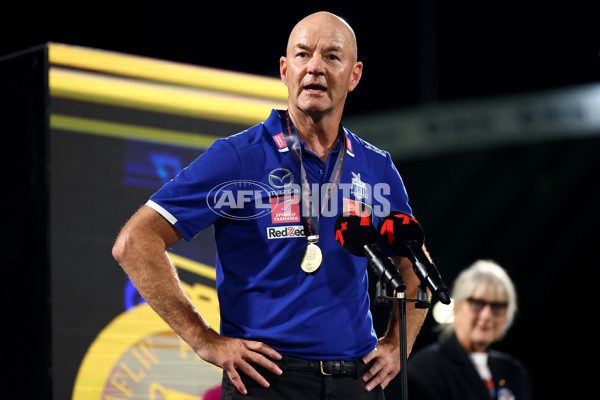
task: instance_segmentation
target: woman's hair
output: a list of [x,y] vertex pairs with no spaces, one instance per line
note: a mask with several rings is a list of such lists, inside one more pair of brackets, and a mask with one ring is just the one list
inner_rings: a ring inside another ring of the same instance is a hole
[[[495,262],[491,260],[478,260],[461,272],[454,282],[451,296],[455,308],[468,299],[475,291],[479,286],[487,286],[487,290],[506,296],[507,301],[506,324],[503,334],[509,329],[513,322],[517,309],[517,297],[515,287],[511,279],[503,268]],[[442,327],[442,335],[445,337],[452,333],[455,325],[451,322]]]

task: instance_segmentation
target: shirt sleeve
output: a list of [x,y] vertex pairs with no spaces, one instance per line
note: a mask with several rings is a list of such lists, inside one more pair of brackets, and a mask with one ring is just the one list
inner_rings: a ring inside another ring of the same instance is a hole
[[[378,204],[374,207],[380,207],[374,210],[373,222],[378,230],[383,220],[391,211],[400,211],[408,214],[412,216],[412,209],[409,204],[407,191],[405,187],[402,179],[392,160],[388,153],[384,175],[384,181],[386,185],[382,186],[382,191],[387,191],[387,193],[375,193],[375,197],[380,197]],[[387,257],[394,257],[398,255],[394,253],[385,245],[382,237],[380,237],[378,245]]]
[[394,164],[390,156],[388,154],[387,164],[385,174],[385,180],[390,186],[390,211],[401,211],[412,216],[412,210],[409,204],[408,194],[400,174]]
[[209,206],[209,195],[225,183],[240,179],[240,164],[238,154],[232,144],[226,139],[218,139],[201,155],[184,169],[174,178],[152,195],[146,204],[159,213],[179,230],[186,240],[190,240],[201,231],[222,217]]

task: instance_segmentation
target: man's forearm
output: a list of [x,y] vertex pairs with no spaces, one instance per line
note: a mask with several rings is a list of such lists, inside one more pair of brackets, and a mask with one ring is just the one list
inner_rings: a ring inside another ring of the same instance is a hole
[[[407,348],[408,352],[407,356],[409,355],[427,315],[427,309],[423,309],[415,308],[415,302],[406,302],[406,328]],[[388,326],[385,337],[392,341],[399,343],[400,337],[399,329],[400,325],[399,306],[399,301],[393,301],[393,304]],[[407,294],[407,298],[412,298]]]
[[[405,315],[406,321],[406,332],[408,356],[410,353],[427,315],[428,309],[416,308],[414,301],[406,301],[406,311]],[[416,299],[420,282],[418,278],[414,273],[412,269],[412,263],[406,258],[398,258],[393,260],[398,269],[407,287],[405,295],[407,299]],[[393,301],[393,305],[386,336],[399,342],[400,337],[399,332],[400,319],[399,314],[399,301]],[[429,290],[427,295],[430,297]]]
[[121,231],[113,248],[113,255],[130,278],[136,288],[147,303],[181,338],[187,342],[196,350],[202,337],[206,334],[209,328],[206,322],[195,308],[181,284],[175,267],[166,253],[166,249],[179,239],[179,235],[170,224],[150,208],[144,207],[137,212]]
[[185,341],[196,351],[201,347],[202,339],[210,328],[208,324],[194,306],[179,280],[176,269],[171,263],[165,252],[160,262],[164,265],[158,266],[155,260],[151,263],[146,264],[142,273],[135,269],[139,273],[131,273],[134,269],[124,267],[134,285],[150,307]]

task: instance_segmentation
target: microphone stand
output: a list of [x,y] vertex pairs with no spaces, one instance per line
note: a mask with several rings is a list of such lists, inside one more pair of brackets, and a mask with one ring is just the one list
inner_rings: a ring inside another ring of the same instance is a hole
[[407,299],[405,291],[397,292],[395,296],[390,296],[387,290],[386,282],[380,280],[376,290],[376,295],[375,302],[378,304],[389,304],[394,301],[398,301],[399,325],[399,330],[400,360],[401,364],[400,377],[400,383],[401,387],[400,400],[408,400],[407,381],[407,361],[408,355],[407,344],[406,321],[406,302],[415,302],[415,308],[430,308],[430,302],[427,293],[427,289],[426,285],[422,283],[418,286],[417,299]]

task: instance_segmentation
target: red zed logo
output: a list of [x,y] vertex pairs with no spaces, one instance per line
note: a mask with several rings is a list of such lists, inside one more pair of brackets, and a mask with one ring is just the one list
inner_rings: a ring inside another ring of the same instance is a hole
[[287,196],[281,197],[271,198],[271,211],[272,223],[277,223],[300,222],[299,197],[295,196]]

